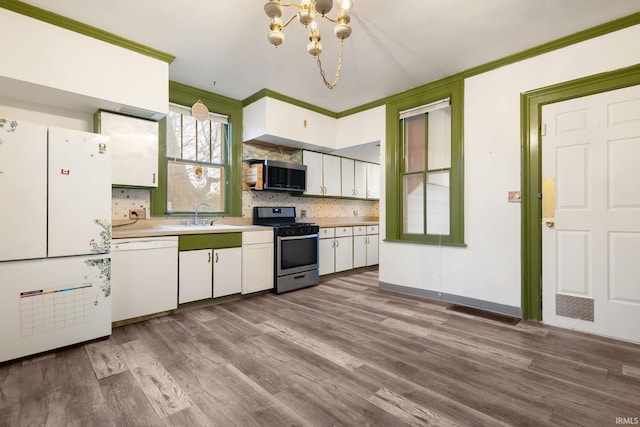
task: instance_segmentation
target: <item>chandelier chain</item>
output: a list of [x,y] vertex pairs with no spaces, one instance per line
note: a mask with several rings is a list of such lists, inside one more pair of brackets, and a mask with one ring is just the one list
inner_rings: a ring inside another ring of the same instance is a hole
[[340,39],[340,47],[337,68],[333,83],[329,83],[326,78],[325,74],[320,57],[320,53],[316,56],[317,62],[318,68],[319,66],[321,76],[324,83],[328,89],[332,90],[337,86],[340,76],[342,66],[343,54],[344,43],[344,39]]

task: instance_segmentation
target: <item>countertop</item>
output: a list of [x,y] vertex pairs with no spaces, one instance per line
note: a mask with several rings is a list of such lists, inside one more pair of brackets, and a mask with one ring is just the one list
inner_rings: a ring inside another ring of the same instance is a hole
[[[239,218],[231,218],[227,220],[221,220],[212,226],[187,226],[162,218],[158,219],[141,220],[137,223],[120,226],[116,222],[112,230],[112,239],[172,236],[195,234],[230,233],[271,230],[271,227],[251,225],[250,220]],[[323,228],[334,227],[378,225],[378,220],[367,218],[349,217],[345,218],[339,217],[334,218],[328,217],[321,218],[309,217],[297,219],[301,222],[311,222],[316,224]]]

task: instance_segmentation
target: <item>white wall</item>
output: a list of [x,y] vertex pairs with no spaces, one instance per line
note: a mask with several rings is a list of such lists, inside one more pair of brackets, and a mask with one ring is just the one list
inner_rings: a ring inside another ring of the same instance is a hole
[[[163,113],[168,110],[168,63],[104,42],[4,9],[0,9],[0,38],[4,44],[0,58],[0,98],[21,102],[43,103],[50,106],[57,102],[60,109],[80,110],[105,106],[104,102],[108,101],[110,105],[123,105]],[[10,103],[3,100],[3,105]]]
[[[520,204],[507,203],[507,191],[520,189],[521,180],[520,149],[520,94],[530,90],[640,63],[640,25],[629,28],[513,64],[465,80],[464,130],[465,164],[465,238],[468,248],[460,248],[381,242],[380,255],[380,280],[385,283],[446,293],[517,307],[521,306],[521,237]],[[381,200],[381,235],[385,229],[384,196]]]

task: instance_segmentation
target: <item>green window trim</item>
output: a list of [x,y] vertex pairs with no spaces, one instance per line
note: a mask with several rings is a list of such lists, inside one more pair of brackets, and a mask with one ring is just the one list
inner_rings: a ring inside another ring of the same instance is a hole
[[[464,172],[463,129],[464,81],[460,76],[448,78],[403,94],[404,96],[392,99],[387,105],[386,116],[386,199],[386,241],[465,247],[464,236]],[[399,117],[399,112],[443,99],[451,98],[451,137],[452,143],[450,177],[450,235],[403,234],[403,197],[402,184],[404,155],[403,151],[402,134]]]
[[[224,210],[211,215],[224,216],[242,216],[242,102],[176,82],[169,81],[169,102],[189,107],[200,99],[210,111],[227,116],[229,121],[227,145],[224,151],[225,159],[229,166],[225,171],[226,175]],[[166,143],[167,121],[165,117],[160,122],[160,132],[158,170],[158,187],[151,191],[151,216],[163,216],[168,215],[166,211],[167,201],[167,168]],[[172,216],[191,215],[192,212],[173,213]]]

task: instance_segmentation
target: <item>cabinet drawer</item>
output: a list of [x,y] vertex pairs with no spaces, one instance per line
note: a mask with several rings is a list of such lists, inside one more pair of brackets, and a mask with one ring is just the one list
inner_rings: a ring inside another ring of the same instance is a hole
[[354,226],[353,229],[353,235],[355,236],[362,235],[366,235],[368,230],[366,226]]
[[366,234],[370,234],[368,235],[375,234],[379,234],[379,226],[377,225],[371,225],[366,227]]
[[319,233],[319,238],[322,239],[327,238],[331,238],[335,237],[335,228],[330,227],[328,228],[320,228]]
[[352,236],[353,234],[353,227],[336,227],[335,230],[335,236],[338,237]]
[[274,240],[274,234],[272,230],[267,230],[263,231],[242,232],[242,245],[253,244],[269,243],[273,244]]

